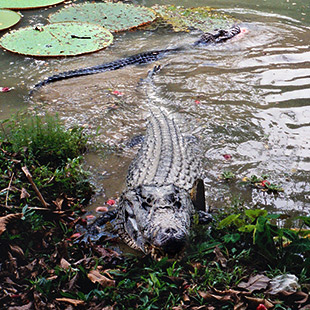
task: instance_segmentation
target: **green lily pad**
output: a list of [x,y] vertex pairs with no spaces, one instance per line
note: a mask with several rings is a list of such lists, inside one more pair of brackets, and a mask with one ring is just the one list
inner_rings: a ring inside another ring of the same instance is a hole
[[192,29],[198,29],[204,32],[208,32],[212,31],[217,28],[222,29],[229,28],[238,21],[232,17],[214,10],[209,7],[186,8],[172,5],[156,5],[152,7],[156,12],[165,22],[173,26],[174,31],[189,31]]
[[28,9],[44,7],[53,5],[58,4],[65,1],[66,0],[0,0],[0,8],[17,9]]
[[21,17],[20,14],[17,13],[9,10],[0,10],[0,30],[3,30],[8,28],[16,24],[20,21]]
[[110,31],[100,26],[87,23],[71,22],[67,22],[63,23],[55,23],[40,27],[25,27],[8,33],[3,36],[0,41],[0,45],[4,48],[12,52],[26,55],[47,57],[58,56],[70,56],[83,54],[93,52],[104,48],[110,45],[113,41],[113,36]]
[[49,21],[53,22],[74,21],[87,22],[100,25],[114,32],[128,30],[152,22],[156,17],[156,13],[152,10],[148,8],[140,6],[136,6],[119,2],[117,3],[89,3],[77,5],[73,5],[62,9],[55,13],[49,16]]

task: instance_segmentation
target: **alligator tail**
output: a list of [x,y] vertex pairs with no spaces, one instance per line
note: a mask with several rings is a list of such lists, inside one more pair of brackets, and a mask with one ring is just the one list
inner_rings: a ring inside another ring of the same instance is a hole
[[155,61],[161,58],[165,54],[171,53],[177,51],[179,48],[172,48],[170,49],[160,50],[141,53],[124,58],[114,61],[106,63],[96,66],[79,69],[63,72],[59,74],[53,75],[34,85],[33,89],[29,93],[31,96],[33,92],[41,87],[54,82],[81,76],[89,75],[109,71],[113,71],[130,65],[139,64],[143,64]]

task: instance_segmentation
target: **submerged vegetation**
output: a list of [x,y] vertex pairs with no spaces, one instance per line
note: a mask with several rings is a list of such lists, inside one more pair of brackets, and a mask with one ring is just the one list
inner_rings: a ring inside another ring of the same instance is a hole
[[[48,117],[18,118],[3,122],[0,138],[0,247],[0,305],[7,309],[175,309],[307,309],[310,274],[310,217],[300,217],[294,221],[294,229],[281,226],[281,215],[269,214],[264,210],[250,210],[236,198],[230,207],[214,213],[214,222],[209,226],[194,224],[189,248],[181,261],[170,261],[164,258],[160,261],[154,261],[148,256],[122,255],[114,250],[119,240],[103,237],[95,242],[80,241],[76,232],[77,224],[85,226],[85,221],[82,217],[84,206],[90,198],[92,190],[82,166],[81,154],[86,150],[88,140],[81,128],[65,130],[58,119]],[[272,285],[278,275],[295,274],[299,279],[299,284],[293,282],[295,290],[288,286],[276,290]]]

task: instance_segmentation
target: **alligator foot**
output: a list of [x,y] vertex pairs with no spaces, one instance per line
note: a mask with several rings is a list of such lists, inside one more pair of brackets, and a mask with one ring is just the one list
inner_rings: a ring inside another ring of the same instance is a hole
[[117,214],[117,210],[111,210],[106,212],[98,218],[90,225],[87,228],[88,232],[93,235],[94,235],[99,232],[101,227],[112,220],[116,218]]
[[200,211],[197,211],[198,216],[198,220],[199,224],[204,225],[211,223],[214,219],[212,215],[209,213],[204,211],[198,210]]

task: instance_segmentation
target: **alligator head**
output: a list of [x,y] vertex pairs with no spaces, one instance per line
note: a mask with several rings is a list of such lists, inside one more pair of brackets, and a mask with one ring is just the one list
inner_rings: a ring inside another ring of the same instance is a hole
[[150,253],[156,259],[164,256],[173,257],[179,256],[183,252],[188,240],[191,217],[194,207],[189,194],[184,190],[172,184],[166,185],[142,185],[124,192],[120,199],[118,217],[118,226],[121,237],[132,247],[141,250],[145,253]]

